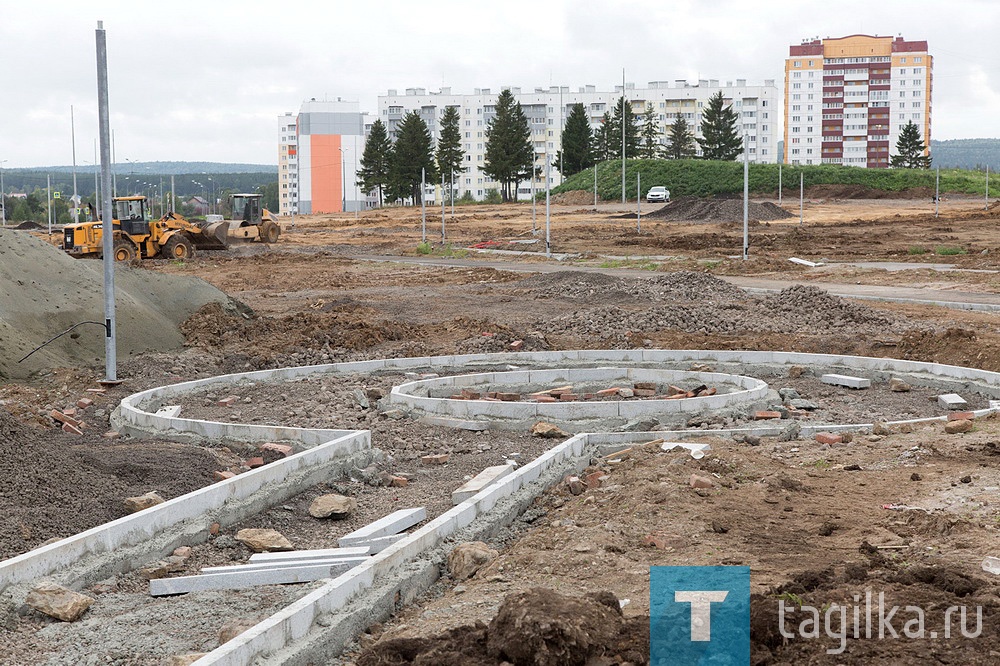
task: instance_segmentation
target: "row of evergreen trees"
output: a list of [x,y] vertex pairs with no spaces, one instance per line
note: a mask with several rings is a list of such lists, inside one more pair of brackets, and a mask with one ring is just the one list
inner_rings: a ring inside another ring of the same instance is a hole
[[[743,152],[743,144],[737,111],[726,105],[721,90],[709,99],[701,115],[701,136],[696,138],[691,127],[681,115],[674,119],[663,142],[651,103],[640,119],[623,96],[619,97],[613,114],[607,111],[596,131],[592,128],[584,104],[573,104],[562,133],[562,150],[556,157],[555,166],[567,177],[591,167],[598,162],[623,158],[642,158],[688,159],[694,157],[699,146],[703,160],[733,161]],[[442,181],[449,186],[452,177],[464,173],[466,156],[463,150],[458,107],[448,106],[441,117],[439,139],[435,148],[428,126],[415,110],[405,114],[397,129],[396,142],[391,141],[386,126],[376,119],[368,137],[357,174],[357,183],[364,191],[377,193],[379,203],[408,199],[420,204],[422,176],[428,184]],[[504,202],[515,199],[519,183],[532,178],[535,157],[528,120],[510,90],[504,90],[497,99],[494,116],[487,122],[483,173],[500,184],[500,195]],[[931,159],[923,155],[924,146],[917,127],[911,121],[901,132],[892,162],[893,167],[928,168]]]

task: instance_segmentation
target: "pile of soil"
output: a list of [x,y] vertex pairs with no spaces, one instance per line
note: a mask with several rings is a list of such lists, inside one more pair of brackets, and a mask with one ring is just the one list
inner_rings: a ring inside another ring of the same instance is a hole
[[585,190],[572,190],[574,191],[564,192],[550,196],[550,202],[555,205],[590,205],[592,208],[594,201],[594,192]]
[[[35,372],[57,367],[103,363],[105,336],[102,329],[104,316],[103,262],[72,258],[58,248],[30,234],[0,228],[0,282],[10,286],[0,292],[0,338],[5,342],[0,348],[0,378],[24,378]],[[125,355],[147,350],[159,351],[180,348],[184,340],[177,326],[207,302],[230,303],[227,295],[198,278],[153,273],[118,263],[115,276],[118,355]],[[20,359],[47,340],[76,324],[88,321],[100,324],[79,327],[72,335],[63,336],[19,364]]]
[[595,297],[627,296],[651,299],[677,299],[693,301],[742,300],[747,298],[746,292],[731,284],[707,274],[690,271],[673,272],[647,279],[639,278],[622,278],[605,274],[579,271],[562,271],[551,273],[540,273],[505,286],[529,290],[535,298],[578,298],[589,299]]
[[[647,218],[671,221],[694,221],[727,222],[743,221],[743,199],[732,198],[726,199],[706,199],[690,196],[683,196],[675,199],[669,204],[646,215]],[[784,219],[794,217],[791,213],[771,202],[757,202],[749,201],[748,206],[748,219],[752,221],[767,221]]]
[[40,230],[44,227],[34,222],[30,221],[25,221],[14,227],[13,228],[17,230]]
[[496,666],[501,663],[519,666],[581,666],[592,663],[614,666],[618,664],[648,664],[649,617],[623,618],[618,599],[609,592],[570,596],[546,588],[533,588],[525,591],[506,595],[489,626],[482,623],[457,627],[436,636],[424,638],[388,638],[363,651],[357,660],[358,666],[386,666],[399,664],[473,666]]

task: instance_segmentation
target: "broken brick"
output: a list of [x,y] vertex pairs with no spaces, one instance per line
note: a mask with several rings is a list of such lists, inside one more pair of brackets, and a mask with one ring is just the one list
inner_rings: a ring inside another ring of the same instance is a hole
[[50,417],[61,423],[65,424],[69,424],[75,427],[79,426],[79,422],[75,419],[53,408],[49,413]]
[[511,342],[509,346],[511,350],[517,351],[522,348],[524,344],[523,340],[518,340]]
[[269,443],[261,444],[259,448],[263,451],[270,451],[282,454],[283,456],[287,457],[293,454],[293,446],[275,443]]
[[481,397],[481,393],[479,392],[468,389],[462,389],[461,394],[464,399],[471,400],[479,400]]
[[586,488],[585,484],[581,480],[578,476],[568,476],[566,479],[566,483],[571,494],[576,495],[582,494]]
[[82,398],[77,401],[76,406],[81,409],[85,409],[93,405],[93,401],[88,398]]
[[424,464],[431,465],[442,465],[448,462],[449,456],[448,454],[433,454],[429,455],[421,456],[421,460]]
[[239,398],[236,396],[229,396],[219,400],[218,403],[219,406],[230,407],[237,402]]
[[668,389],[671,394],[686,394],[687,392],[686,390],[674,385],[669,385]]
[[654,534],[649,534],[644,539],[644,545],[651,546],[660,549],[667,549],[669,546],[669,542],[665,536]]
[[602,397],[607,396],[614,395],[619,393],[620,389],[618,386],[613,388],[609,388],[600,390],[596,392],[596,395]]
[[947,421],[966,420],[973,420],[975,416],[974,412],[968,411],[963,411],[961,412],[950,412],[947,416]]
[[580,397],[576,394],[570,393],[562,393],[558,396],[560,401],[577,401]]
[[252,457],[246,461],[247,466],[251,468],[251,469],[263,466],[264,465],[264,461],[263,457]]
[[547,395],[539,395],[533,397],[533,401],[541,403],[549,403],[558,402],[557,398]]
[[608,477],[601,472],[597,471],[586,475],[584,479],[587,487],[591,489],[598,488],[602,485],[603,481]]
[[392,487],[406,487],[409,482],[406,478],[399,476],[394,475],[390,477],[390,481],[389,485]]
[[236,476],[233,472],[226,470],[222,471],[216,471],[213,475],[216,481],[223,481],[232,478]]
[[219,534],[221,527],[219,523],[215,522],[210,525],[209,530],[210,534],[214,536]]
[[826,432],[820,432],[815,435],[814,438],[818,443],[831,445],[841,443],[844,441],[842,435]]
[[499,392],[496,396],[499,400],[503,401],[512,402],[519,401],[521,397],[519,393],[507,392]]
[[756,411],[753,416],[754,420],[759,420],[780,419],[781,416],[780,412],[774,411]]
[[114,439],[119,437],[120,433],[116,431],[108,431],[103,434],[102,437],[106,439]]
[[61,426],[63,431],[71,434],[79,435],[83,434],[82,430],[78,427],[69,423],[65,423]]
[[633,392],[636,397],[653,397],[656,393],[655,389],[634,388]]
[[633,382],[633,388],[640,390],[651,390],[655,392],[657,389],[657,382],[641,382]]

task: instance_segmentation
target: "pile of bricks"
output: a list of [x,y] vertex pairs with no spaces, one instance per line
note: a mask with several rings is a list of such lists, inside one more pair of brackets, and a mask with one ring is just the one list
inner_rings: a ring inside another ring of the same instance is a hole
[[587,392],[579,392],[571,385],[562,386],[539,391],[523,396],[519,393],[498,391],[480,392],[465,388],[458,393],[450,395],[449,399],[458,400],[508,401],[513,402],[522,401],[544,403],[616,399],[631,399],[670,400],[709,396],[717,394],[717,388],[702,385],[690,390],[671,385],[663,389],[655,382],[634,382],[631,387],[613,387]]
[[[292,455],[294,451],[291,445],[268,442],[260,445],[259,448],[261,455],[253,456],[245,460],[242,467],[250,470],[258,468],[279,457],[287,457]],[[234,477],[238,474],[231,468],[214,472],[214,477],[215,481],[224,481]],[[265,458],[273,459],[267,461]]]
[[[89,397],[82,397],[76,401],[75,405],[65,408],[61,410],[53,409],[48,414],[58,426],[65,432],[77,435],[82,435],[87,424],[81,417],[86,410],[93,407],[94,403],[93,399]],[[104,388],[93,388],[85,390],[90,394],[94,395],[106,393]]]

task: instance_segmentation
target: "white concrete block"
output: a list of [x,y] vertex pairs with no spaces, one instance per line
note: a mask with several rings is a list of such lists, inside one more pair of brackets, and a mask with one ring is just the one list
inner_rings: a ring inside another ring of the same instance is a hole
[[163,418],[174,418],[178,416],[181,410],[181,406],[175,405],[170,406],[164,406],[159,409],[155,412],[155,416]]
[[457,505],[476,494],[494,482],[508,475],[514,470],[514,466],[509,464],[487,467],[470,480],[451,493],[453,505]]
[[[482,421],[447,417],[443,416],[422,416],[417,422],[428,425],[440,426],[471,431],[483,431],[489,429],[489,423]],[[448,401],[454,403],[460,401]]]
[[368,547],[372,555],[376,554],[408,536],[406,533],[401,533],[368,539],[357,544]]
[[832,385],[843,386],[855,389],[865,389],[871,387],[871,382],[869,379],[836,374],[825,374],[820,377],[821,382]]
[[151,580],[149,591],[152,596],[161,596],[187,593],[196,591],[230,589],[241,589],[260,585],[308,582],[333,577],[353,567],[350,563],[309,565],[285,568],[253,571],[217,573],[201,575],[158,579]]
[[424,507],[401,509],[338,539],[338,545],[344,547],[362,545],[378,537],[394,535],[415,525],[426,519],[426,511]]
[[319,549],[257,553],[253,554],[249,557],[249,562],[273,562],[329,558],[362,556],[372,554],[370,545],[364,545],[355,547],[341,548]]
[[789,260],[790,262],[794,263],[808,267],[816,267],[821,265],[821,264],[807,260],[802,259],[795,257],[790,257]]
[[287,560],[250,562],[246,564],[204,567],[200,570],[201,575],[218,573],[268,571],[276,569],[309,566],[314,566],[348,564],[352,566],[370,559],[370,555],[357,555],[353,556],[338,556],[322,558],[314,558]]
[[951,410],[956,410],[965,409],[968,405],[967,401],[957,394],[952,393],[950,394],[943,394],[938,396],[938,406]]

